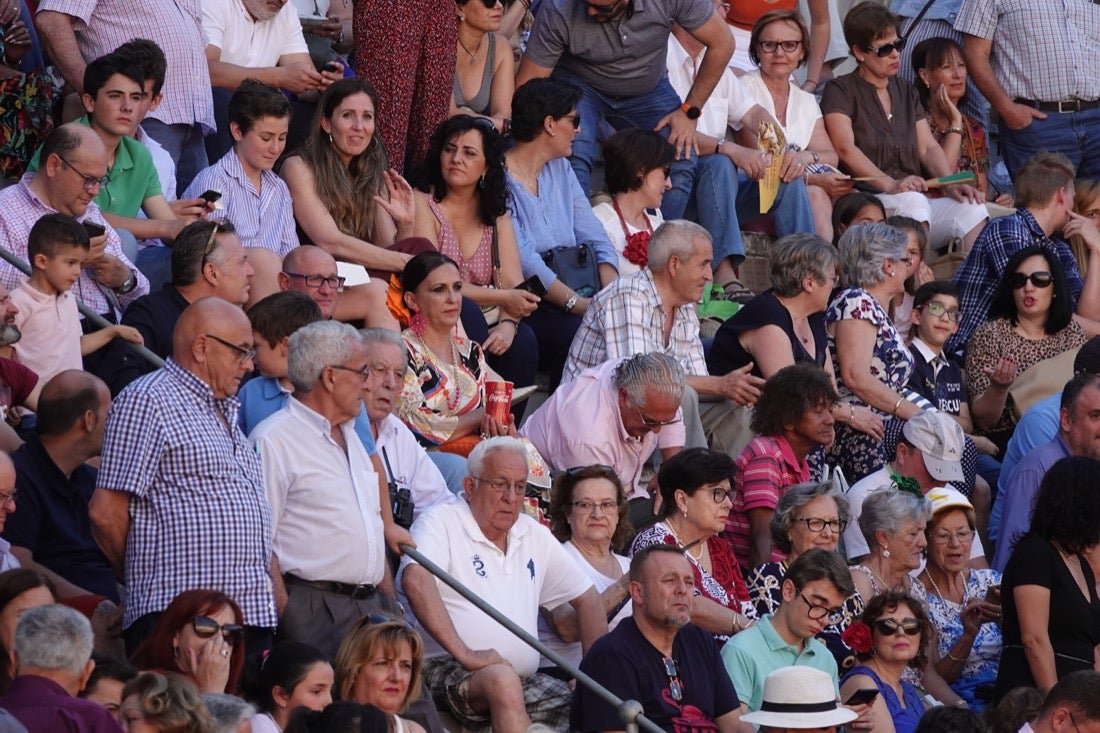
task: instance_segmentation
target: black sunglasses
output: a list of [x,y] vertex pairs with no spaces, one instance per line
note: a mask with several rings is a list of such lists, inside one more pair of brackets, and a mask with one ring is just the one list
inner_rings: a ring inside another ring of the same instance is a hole
[[1039,288],[1046,288],[1051,286],[1053,282],[1053,275],[1049,272],[1042,271],[1031,273],[1030,275],[1022,273],[1012,273],[1009,277],[1009,284],[1013,290],[1024,288],[1029,280],[1034,287]]
[[505,4],[500,0],[480,0],[486,9],[492,9],[498,4]]
[[211,638],[220,633],[224,640],[231,645],[235,645],[243,639],[244,627],[237,624],[220,625],[214,620],[207,616],[199,615],[192,618],[192,627],[195,634],[200,638]]
[[870,52],[881,58],[887,57],[895,51],[901,52],[904,48],[906,44],[906,38],[899,38],[894,42],[889,44],[885,44],[876,48],[867,45],[865,49]]
[[879,633],[885,636],[893,636],[900,630],[910,637],[919,634],[921,630],[921,623],[915,619],[905,619],[900,623],[892,619],[880,619],[874,622],[873,627]]

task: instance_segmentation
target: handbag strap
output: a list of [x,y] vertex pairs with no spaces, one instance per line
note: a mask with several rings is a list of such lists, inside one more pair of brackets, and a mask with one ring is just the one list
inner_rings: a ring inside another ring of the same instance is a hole
[[926,2],[920,11],[906,27],[906,32],[911,32],[917,25],[928,11],[935,0],[928,0]]
[[496,223],[491,226],[491,248],[492,270],[491,280],[494,288],[500,289],[500,272],[501,266],[499,253],[498,230]]

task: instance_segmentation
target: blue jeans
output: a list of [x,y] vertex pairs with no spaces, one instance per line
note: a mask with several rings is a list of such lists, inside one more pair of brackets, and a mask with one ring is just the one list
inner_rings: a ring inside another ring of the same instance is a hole
[[204,143],[203,131],[199,122],[190,125],[180,124],[167,125],[159,120],[147,117],[142,123],[143,130],[159,143],[169,154],[176,163],[176,171],[177,193],[181,195],[186,189],[197,174],[209,164]]
[[[632,128],[654,129],[661,119],[680,107],[682,101],[665,77],[649,92],[639,96],[627,98],[610,96],[598,91],[581,78],[558,66],[553,73],[554,79],[571,84],[579,89],[583,95],[576,108],[582,123],[573,143],[573,152],[570,162],[585,195],[591,195],[591,173],[597,157],[598,147],[597,131],[601,121],[605,121],[617,130]],[[672,191],[684,191],[684,198],[691,189],[697,158],[674,161],[671,170]],[[666,219],[683,218],[683,209],[670,212],[664,205],[662,209]],[[660,132],[667,138],[668,127]],[[666,194],[666,202],[671,192]]]
[[[731,258],[734,267],[744,259],[744,248],[740,230],[740,222],[755,219],[760,215],[759,183],[735,166],[729,158],[721,154],[710,154],[699,157],[693,189],[683,201],[682,216],[699,222],[713,237],[713,265],[715,269],[725,258]],[[800,179],[781,184],[776,198],[769,212],[779,237],[798,232],[814,233],[814,223],[804,180]],[[681,206],[677,198],[680,193],[673,189],[665,194],[662,211],[668,218],[670,206]]]
[[1014,131],[1001,124],[1000,128],[1003,158],[1013,179],[1023,163],[1038,152],[1046,151],[1064,153],[1076,167],[1078,178],[1100,179],[1100,106],[1086,111],[1071,113],[1046,112],[1047,120],[1034,120],[1025,129]]

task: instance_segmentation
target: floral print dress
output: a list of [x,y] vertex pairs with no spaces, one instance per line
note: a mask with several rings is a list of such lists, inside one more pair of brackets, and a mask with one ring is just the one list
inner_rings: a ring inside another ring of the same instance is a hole
[[[870,373],[891,389],[900,393],[908,381],[913,368],[913,358],[907,346],[886,312],[871,294],[860,288],[849,288],[839,292],[826,311],[825,318],[829,334],[829,344],[841,399],[858,406],[865,405],[848,387],[841,378],[840,357],[835,340],[835,330],[831,324],[848,319],[864,320],[876,328],[876,337],[870,365]],[[881,468],[887,460],[882,442],[843,423],[838,423],[835,427],[836,438],[829,452],[830,462],[840,466],[849,482],[853,483]],[[893,417],[871,407],[887,421]]]

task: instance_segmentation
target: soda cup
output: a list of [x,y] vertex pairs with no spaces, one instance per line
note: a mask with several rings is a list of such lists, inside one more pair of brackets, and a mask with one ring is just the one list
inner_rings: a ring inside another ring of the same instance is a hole
[[486,414],[504,424],[508,424],[514,385],[509,381],[486,381]]

